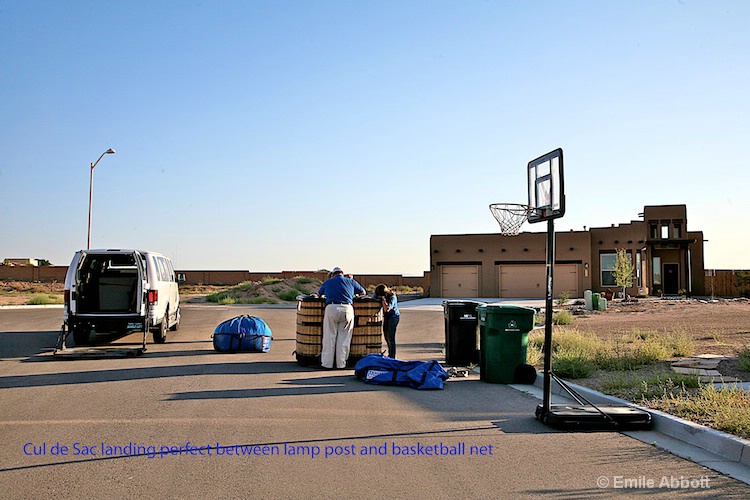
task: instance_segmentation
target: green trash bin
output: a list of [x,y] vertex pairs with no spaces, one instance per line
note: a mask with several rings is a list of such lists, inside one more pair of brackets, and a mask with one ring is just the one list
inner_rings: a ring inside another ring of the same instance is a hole
[[477,309],[480,332],[480,379],[490,383],[514,383],[514,375],[518,366],[526,363],[528,337],[528,333],[533,329],[535,310],[528,307],[509,305],[491,304],[479,306]]

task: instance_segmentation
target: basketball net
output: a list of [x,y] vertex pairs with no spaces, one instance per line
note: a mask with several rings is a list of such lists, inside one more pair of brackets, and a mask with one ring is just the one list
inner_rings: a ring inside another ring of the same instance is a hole
[[489,206],[493,215],[499,224],[500,228],[500,233],[505,236],[517,236],[523,223],[526,221],[531,211],[531,207],[522,204],[502,203],[496,203]]

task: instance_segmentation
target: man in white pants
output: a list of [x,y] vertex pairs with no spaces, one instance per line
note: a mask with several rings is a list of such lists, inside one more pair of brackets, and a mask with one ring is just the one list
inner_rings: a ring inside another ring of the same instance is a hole
[[318,294],[326,297],[326,305],[323,326],[323,332],[321,358],[321,366],[330,369],[334,367],[334,359],[336,367],[340,369],[345,368],[349,353],[354,323],[354,310],[352,302],[355,295],[365,295],[366,291],[358,282],[351,278],[345,277],[341,268],[335,267],[332,272],[332,276],[321,285]]

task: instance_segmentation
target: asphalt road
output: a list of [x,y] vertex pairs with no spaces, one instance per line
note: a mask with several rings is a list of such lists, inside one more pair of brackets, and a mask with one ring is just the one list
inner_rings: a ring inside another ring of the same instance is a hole
[[[163,345],[150,344],[147,353],[137,358],[59,361],[49,357],[62,316],[61,309],[0,310],[0,490],[3,498],[77,497],[296,498],[370,498],[427,496],[432,498],[605,497],[620,493],[674,496],[749,498],[749,486],[618,433],[568,433],[553,431],[532,418],[538,400],[503,385],[486,384],[474,377],[450,380],[442,392],[366,385],[355,378],[351,370],[325,371],[300,367],[294,360],[295,316],[294,309],[197,305],[184,307],[182,327]],[[217,323],[239,314],[251,314],[263,317],[275,333],[271,351],[265,354],[220,354],[213,352],[210,335]],[[443,320],[442,312],[404,309],[398,330],[399,354],[405,359],[441,359]],[[137,334],[114,341],[138,343]]]

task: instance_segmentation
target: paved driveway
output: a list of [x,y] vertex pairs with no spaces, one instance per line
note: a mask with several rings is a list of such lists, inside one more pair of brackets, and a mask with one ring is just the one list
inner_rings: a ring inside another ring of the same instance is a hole
[[[424,496],[433,498],[604,497],[621,491],[669,496],[715,496],[748,498],[750,487],[618,433],[565,433],[552,431],[532,418],[538,400],[503,385],[484,384],[475,377],[450,380],[443,391],[428,392],[366,385],[353,377],[351,371],[324,371],[300,367],[294,360],[295,314],[294,309],[198,305],[185,307],[182,328],[164,345],[150,345],[146,355],[136,358],[60,361],[48,359],[61,318],[61,310],[1,310],[0,317],[0,488],[5,498],[54,497],[150,497],[371,498]],[[264,354],[214,354],[209,337],[216,323],[243,313],[262,316],[275,333],[271,352]],[[405,359],[440,359],[443,336],[443,312],[404,307],[398,332],[399,352]],[[138,342],[135,334],[117,343]]]

